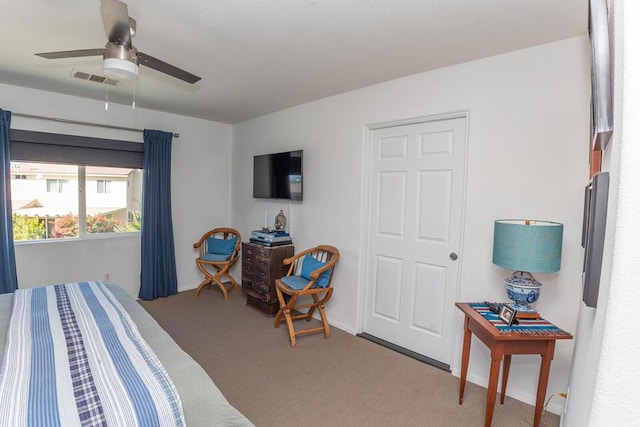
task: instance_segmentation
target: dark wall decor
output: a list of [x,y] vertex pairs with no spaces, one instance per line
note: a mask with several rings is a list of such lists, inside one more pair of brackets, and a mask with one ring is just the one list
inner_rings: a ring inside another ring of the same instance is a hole
[[609,172],[598,172],[585,188],[585,194],[582,236],[582,246],[585,250],[584,254],[583,277],[583,301],[589,307],[597,307],[604,249],[609,186]]
[[606,147],[613,131],[613,96],[610,39],[607,4],[607,0],[589,0],[589,32],[591,47],[591,86],[592,90],[591,103],[592,137],[591,146],[592,150],[603,151]]

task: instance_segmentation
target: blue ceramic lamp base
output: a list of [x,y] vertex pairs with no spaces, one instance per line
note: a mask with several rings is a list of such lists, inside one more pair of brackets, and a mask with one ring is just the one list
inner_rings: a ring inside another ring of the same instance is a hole
[[506,289],[508,298],[514,302],[513,306],[519,313],[537,313],[537,311],[528,304],[532,304],[539,299],[541,283],[536,280],[530,272],[516,271],[509,277],[505,279]]

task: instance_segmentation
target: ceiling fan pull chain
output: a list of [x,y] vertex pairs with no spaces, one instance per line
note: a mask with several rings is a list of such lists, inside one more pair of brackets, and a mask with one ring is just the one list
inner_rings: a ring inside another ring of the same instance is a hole
[[135,109],[136,107],[136,92],[137,80],[134,80],[133,85],[133,96],[132,109]]
[[105,111],[108,111],[108,101],[109,89],[108,85],[105,85],[106,90],[105,101]]

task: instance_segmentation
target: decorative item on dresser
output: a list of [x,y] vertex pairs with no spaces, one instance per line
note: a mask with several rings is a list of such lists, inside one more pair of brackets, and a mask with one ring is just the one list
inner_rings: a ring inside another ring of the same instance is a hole
[[279,232],[284,232],[287,221],[286,217],[284,214],[283,210],[280,210],[279,214],[275,217],[275,221],[274,226],[276,231]]
[[247,304],[257,308],[266,314],[273,316],[280,309],[275,288],[275,281],[285,275],[288,267],[283,266],[283,260],[294,255],[294,248],[293,244],[282,245],[269,247],[259,244],[250,242],[248,243],[242,242],[242,289],[246,292],[247,298]]

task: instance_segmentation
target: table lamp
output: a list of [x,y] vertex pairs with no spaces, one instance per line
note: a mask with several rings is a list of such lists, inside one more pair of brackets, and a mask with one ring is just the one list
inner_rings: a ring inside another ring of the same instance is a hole
[[563,224],[545,221],[502,219],[495,221],[494,230],[493,253],[493,264],[507,269],[516,270],[513,274],[505,280],[508,298],[514,301],[513,307],[521,314],[537,314],[536,310],[528,305],[538,300],[541,284],[534,278],[532,273],[544,273],[560,271],[563,229]]

